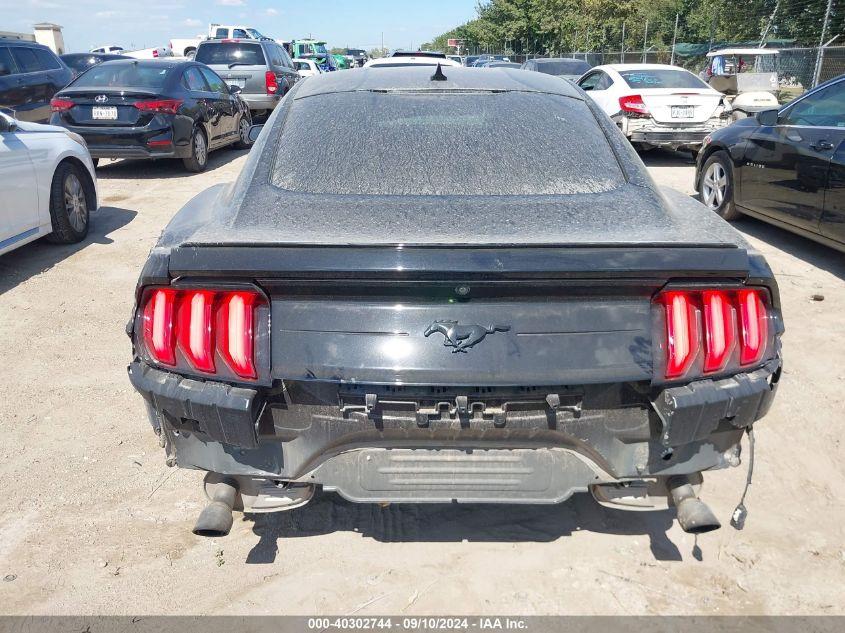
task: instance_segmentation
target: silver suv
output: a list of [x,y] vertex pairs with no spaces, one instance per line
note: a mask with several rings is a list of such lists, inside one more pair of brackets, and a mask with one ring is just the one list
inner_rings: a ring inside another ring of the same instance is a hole
[[229,84],[241,88],[240,96],[248,105],[254,118],[269,115],[281,99],[294,85],[300,78],[289,55],[283,48],[272,40],[218,39],[210,39],[201,42],[197,50],[195,60],[209,66]]

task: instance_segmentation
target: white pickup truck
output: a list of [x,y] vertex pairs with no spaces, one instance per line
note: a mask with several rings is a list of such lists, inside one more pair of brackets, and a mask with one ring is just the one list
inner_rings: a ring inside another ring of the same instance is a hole
[[265,36],[254,28],[242,25],[224,25],[213,23],[209,25],[207,37],[199,35],[194,38],[181,38],[171,39],[169,43],[171,49],[174,55],[193,59],[200,42],[206,39],[265,39]]
[[90,50],[91,53],[108,54],[117,54],[140,59],[151,59],[163,57],[168,57],[174,55],[170,47],[156,47],[133,50],[128,50],[116,45],[104,45]]

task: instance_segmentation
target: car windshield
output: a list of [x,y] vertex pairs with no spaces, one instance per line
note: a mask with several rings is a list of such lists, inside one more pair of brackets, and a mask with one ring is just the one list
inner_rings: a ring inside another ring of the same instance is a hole
[[365,51],[360,49],[347,49],[347,53],[348,55],[357,56],[363,56],[365,53]]
[[253,38],[258,39],[262,39],[265,37],[261,33],[254,29],[250,28],[246,29],[246,30]]
[[693,89],[708,88],[707,84],[690,72],[680,69],[637,69],[618,71],[629,87],[646,89],[657,88],[686,88]]
[[536,66],[536,70],[542,73],[558,76],[565,75],[582,75],[592,67],[586,61],[574,60],[537,61]]
[[324,56],[328,54],[327,50],[325,46],[326,45],[321,44],[317,43],[319,44],[313,44],[312,46],[315,53],[319,55],[323,55]]
[[110,63],[106,62],[92,67],[70,84],[68,88],[99,87],[138,88],[148,91],[158,91],[163,87],[167,74],[171,67],[157,64],[143,65],[134,62],[120,63]]
[[261,45],[257,43],[235,43],[207,42],[200,45],[195,58],[197,62],[209,65],[265,65],[265,59]]
[[590,193],[610,190],[624,184],[623,174],[605,136],[587,105],[579,100],[554,94],[518,92],[386,93],[360,91],[319,95],[294,101],[278,140],[272,181],[276,186],[289,191],[325,194],[394,195],[542,195]]

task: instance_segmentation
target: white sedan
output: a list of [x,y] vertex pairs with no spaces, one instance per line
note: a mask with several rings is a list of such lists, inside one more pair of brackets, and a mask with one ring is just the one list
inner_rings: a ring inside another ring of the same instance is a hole
[[372,59],[365,63],[364,68],[408,67],[409,66],[428,66],[435,67],[439,64],[442,68],[451,67],[461,67],[461,64],[453,60],[443,57],[436,57],[423,55],[417,56],[410,55],[404,56],[395,56]]
[[642,149],[650,149],[657,146],[675,149],[699,149],[705,137],[712,132],[729,124],[731,111],[722,94],[709,86],[693,73],[675,66],[656,64],[614,64],[594,67],[576,82],[613,120],[633,144]]
[[83,138],[61,127],[18,121],[0,112],[0,233],[0,255],[44,236],[54,243],[77,243],[87,236],[90,212],[97,208],[97,186],[93,163]]
[[292,60],[295,68],[300,76],[304,78],[321,74],[323,72],[315,61],[311,59],[301,58],[296,58]]

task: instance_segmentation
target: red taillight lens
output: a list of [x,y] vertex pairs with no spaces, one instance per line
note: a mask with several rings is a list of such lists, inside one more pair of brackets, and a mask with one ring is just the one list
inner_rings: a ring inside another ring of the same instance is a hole
[[151,361],[156,363],[214,375],[233,376],[253,380],[259,378],[255,360],[256,311],[266,304],[261,295],[254,291],[219,291],[203,289],[188,289],[156,288],[147,291],[140,314],[143,332],[143,344]]
[[174,366],[176,363],[174,337],[174,305],[177,291],[169,289],[159,289],[152,292],[144,308],[143,315],[143,325],[144,341],[148,352],[155,361],[162,364]]
[[278,90],[278,81],[276,76],[273,71],[266,71],[265,76],[266,94],[276,94]]
[[134,107],[139,110],[146,112],[172,114],[176,114],[179,108],[184,101],[180,99],[164,99],[162,100],[138,101],[134,103]]
[[620,97],[619,100],[620,109],[624,112],[633,113],[644,115],[648,115],[649,111],[644,102],[641,95],[636,94]]
[[253,379],[257,377],[254,359],[254,348],[253,317],[256,294],[247,292],[232,292],[223,296],[217,315],[218,344],[217,348],[221,356],[232,371],[240,377]]
[[726,293],[719,291],[704,291],[702,295],[705,352],[704,361],[704,373],[718,372],[724,369],[733,351],[736,342],[734,309],[731,304],[730,298]]
[[665,308],[668,357],[667,361],[666,378],[674,378],[682,376],[689,370],[696,357],[699,350],[699,338],[697,312],[689,292],[668,292],[663,295],[663,301]]
[[198,370],[211,373],[215,371],[212,319],[212,310],[215,293],[200,290],[185,292],[179,300],[177,336],[179,348],[192,366]]
[[756,290],[740,290],[737,294],[737,300],[739,305],[740,325],[740,365],[747,365],[753,364],[761,360],[766,347],[768,336],[768,324],[765,304],[760,291]]
[[64,112],[70,110],[75,104],[73,101],[65,99],[57,98],[53,98],[50,103],[52,113],[53,112]]
[[153,57],[155,58],[159,57],[159,53],[157,49],[153,49],[152,54]]

